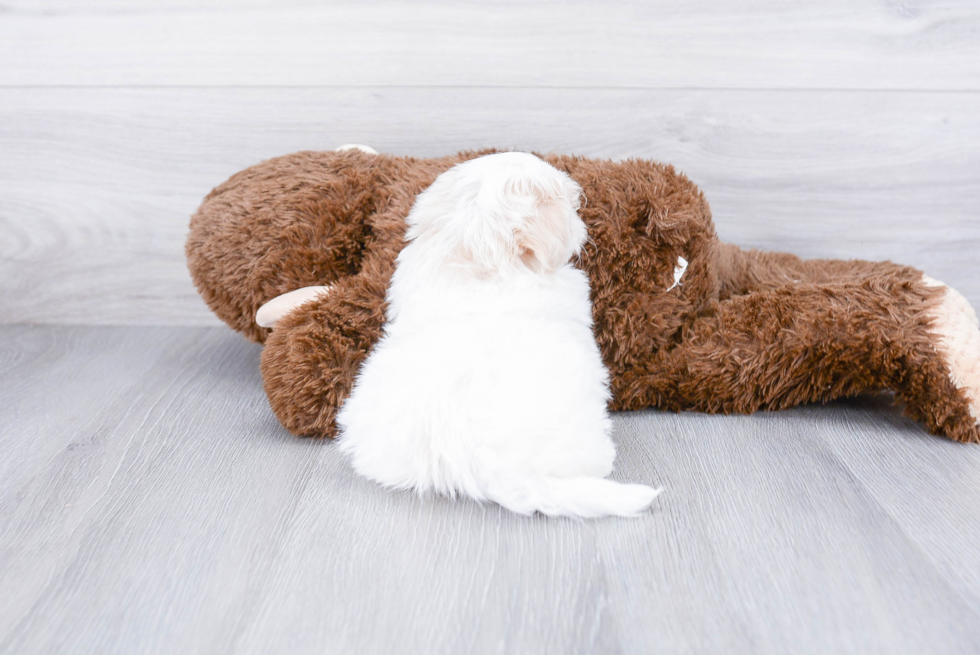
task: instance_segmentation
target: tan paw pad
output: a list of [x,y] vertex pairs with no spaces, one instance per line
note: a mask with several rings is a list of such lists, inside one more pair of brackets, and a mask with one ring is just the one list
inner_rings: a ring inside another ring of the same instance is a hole
[[933,331],[938,338],[937,348],[943,356],[949,370],[950,378],[954,385],[963,392],[968,401],[971,415],[980,427],[980,332],[976,313],[964,297],[955,290],[925,275],[922,279],[928,287],[943,286],[946,292],[942,301],[933,311]]

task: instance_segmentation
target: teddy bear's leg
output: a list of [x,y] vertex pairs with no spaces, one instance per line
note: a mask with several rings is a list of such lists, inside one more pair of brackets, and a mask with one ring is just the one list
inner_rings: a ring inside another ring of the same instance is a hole
[[716,268],[720,284],[720,297],[725,298],[778,288],[788,284],[810,283],[828,285],[847,282],[873,287],[885,280],[900,280],[911,288],[929,288],[937,293],[937,299],[927,312],[928,326],[918,329],[919,334],[924,333],[946,368],[951,382],[961,396],[965,396],[974,424],[980,417],[980,334],[976,312],[961,294],[915,269],[886,262],[871,262],[859,260],[804,260],[790,254],[741,249],[730,244],[719,244],[716,259]]
[[[893,390],[911,417],[924,423],[933,432],[960,441],[980,442],[978,419],[980,337],[973,313],[959,294],[929,281],[913,269],[890,264],[873,265],[861,261],[850,276],[842,275],[837,281],[817,283],[802,280],[727,297],[697,318],[684,334],[681,343],[669,353],[653,358],[645,382],[636,371],[625,394],[636,406],[643,389],[650,388],[649,405],[717,412],[750,412],[762,409],[780,409],[807,402],[823,402],[868,391]],[[668,377],[668,382],[654,380],[657,375]]]
[[856,260],[803,259],[793,254],[745,249],[729,244],[719,243],[715,253],[714,271],[719,283],[719,297],[724,299],[734,296],[779,288],[789,284],[809,283],[826,284],[847,281],[863,281],[883,277],[888,278],[897,274],[909,280],[921,280],[922,274],[914,269],[889,262],[877,262]]

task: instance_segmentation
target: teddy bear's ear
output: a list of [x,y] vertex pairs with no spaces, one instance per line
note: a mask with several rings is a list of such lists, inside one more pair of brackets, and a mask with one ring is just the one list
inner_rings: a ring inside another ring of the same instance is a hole
[[259,326],[265,328],[273,328],[278,320],[297,307],[315,299],[324,294],[329,292],[331,286],[310,286],[294,290],[278,296],[265,303],[258,309],[255,319]]

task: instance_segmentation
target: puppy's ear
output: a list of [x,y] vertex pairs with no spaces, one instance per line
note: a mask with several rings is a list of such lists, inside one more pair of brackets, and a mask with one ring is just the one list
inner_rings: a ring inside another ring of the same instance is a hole
[[587,236],[585,225],[577,214],[581,191],[578,185],[567,176],[563,176],[561,188],[538,188],[534,204],[534,210],[516,234],[516,243],[521,261],[530,269],[541,272],[552,272],[567,263],[572,256],[578,253]]

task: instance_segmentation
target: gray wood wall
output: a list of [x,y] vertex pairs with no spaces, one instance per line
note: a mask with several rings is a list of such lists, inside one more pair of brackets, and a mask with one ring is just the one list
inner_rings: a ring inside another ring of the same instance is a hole
[[358,141],[395,154],[438,155],[466,148],[497,146],[617,158],[646,157],[675,163],[706,190],[721,238],[746,246],[791,251],[804,256],[887,259],[915,265],[961,290],[975,306],[980,301],[980,2],[930,2],[697,0],[693,2],[549,3],[424,3],[191,0],[7,0],[0,9],[0,323],[216,325],[192,287],[182,256],[188,218],[206,192],[239,169],[276,155]]

